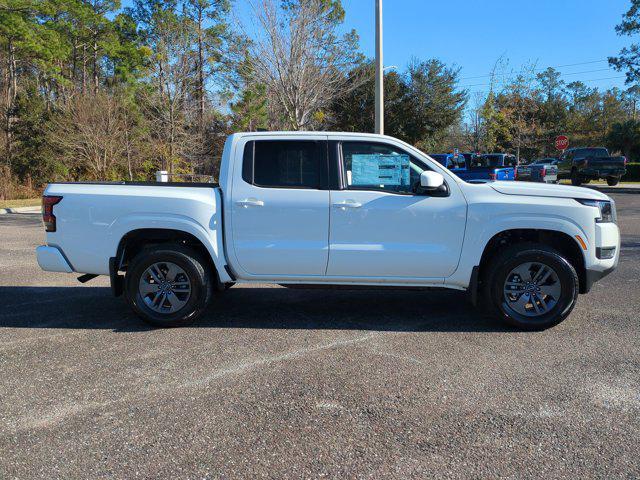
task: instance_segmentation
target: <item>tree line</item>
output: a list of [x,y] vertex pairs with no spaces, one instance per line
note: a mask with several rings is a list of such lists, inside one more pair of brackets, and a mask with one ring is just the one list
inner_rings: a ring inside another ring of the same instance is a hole
[[633,88],[625,90],[614,88],[602,90],[587,85],[581,81],[565,82],[557,70],[550,67],[540,71],[534,67],[528,67],[515,74],[500,90],[492,88],[487,95],[479,100],[470,111],[471,118],[467,130],[471,149],[483,151],[504,151],[514,153],[521,159],[530,160],[537,157],[558,156],[559,152],[555,150],[554,139],[561,134],[569,137],[571,146],[605,146],[630,158],[636,158],[640,153],[640,124],[637,120],[637,91]]
[[[225,137],[233,131],[260,130],[311,130],[374,131],[374,66],[360,51],[357,33],[344,25],[345,12],[340,0],[251,0],[249,11],[241,11],[229,0],[135,0],[124,9],[117,0],[0,0],[0,198],[34,195],[47,182],[58,180],[150,180],[156,170],[166,170],[176,177],[216,176]],[[514,151],[526,158],[552,153],[554,135],[568,133],[573,144],[607,145],[632,157],[639,154],[640,128],[636,119],[636,89],[599,91],[580,82],[564,83],[558,71],[533,67],[509,75],[494,67],[489,94],[473,94],[461,86],[460,70],[435,59],[413,59],[404,70],[385,72],[386,132],[432,153],[459,149],[479,151]],[[611,64],[629,71],[635,60],[623,51]],[[633,29],[636,12],[631,8],[626,21]]]

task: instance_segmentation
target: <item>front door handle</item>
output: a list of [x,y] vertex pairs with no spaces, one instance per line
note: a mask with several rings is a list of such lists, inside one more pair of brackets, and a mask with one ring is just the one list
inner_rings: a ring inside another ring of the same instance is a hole
[[350,200],[349,201],[345,201],[332,204],[335,208],[339,208],[343,210],[345,210],[348,208],[358,208],[362,207],[362,203],[357,202]]
[[250,198],[242,200],[236,202],[237,205],[242,207],[247,208],[250,206],[255,206],[260,207],[264,206],[264,202],[260,200],[258,200],[254,198]]

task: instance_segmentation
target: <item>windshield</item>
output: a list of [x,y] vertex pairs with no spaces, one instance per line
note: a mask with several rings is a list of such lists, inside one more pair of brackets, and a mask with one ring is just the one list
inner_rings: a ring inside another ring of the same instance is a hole
[[606,148],[585,148],[580,151],[581,154],[585,156],[597,158],[602,158],[609,157],[609,154]]
[[498,167],[502,166],[502,155],[485,155],[475,156],[470,163],[470,168],[483,168]]
[[535,164],[539,164],[537,165],[544,164],[550,164],[554,162],[556,160],[551,158],[550,158],[547,158],[543,159],[539,159],[533,162]]

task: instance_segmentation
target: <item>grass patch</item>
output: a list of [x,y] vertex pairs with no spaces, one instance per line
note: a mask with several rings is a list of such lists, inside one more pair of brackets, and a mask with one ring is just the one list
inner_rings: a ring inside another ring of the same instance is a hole
[[[599,180],[595,181],[591,180],[588,184],[584,184],[581,186],[592,185],[599,185],[608,186],[606,180]],[[627,181],[623,180],[621,180],[619,185],[624,184],[639,185],[640,181]],[[571,181],[567,179],[562,179],[564,180],[560,180],[560,183],[566,185],[571,185]]]
[[5,208],[14,208],[36,206],[40,206],[42,201],[40,197],[36,198],[27,199],[9,200],[3,200],[5,201],[0,200],[0,209]]

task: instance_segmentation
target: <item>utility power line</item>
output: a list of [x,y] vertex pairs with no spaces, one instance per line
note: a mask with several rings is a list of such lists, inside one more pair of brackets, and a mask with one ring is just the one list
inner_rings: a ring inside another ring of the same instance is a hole
[[[584,83],[588,82],[606,80],[616,79],[627,78],[623,75],[620,76],[597,78],[592,79],[578,80]],[[490,86],[493,84],[489,83],[488,83],[483,84],[463,85],[458,86],[460,87],[458,88],[465,88],[481,86]]]
[[[588,71],[572,72],[567,73],[557,72],[562,76],[567,76],[580,75],[590,73],[600,72],[607,71],[611,71],[611,68],[602,68],[604,69],[586,70]],[[518,74],[503,73],[505,74],[496,74],[495,77],[504,79],[505,78],[513,78],[518,76]]]
[[[534,69],[533,71],[537,71],[537,72],[546,70],[547,68],[551,68],[556,69],[576,66],[608,62],[608,60],[598,60],[561,65]],[[467,77],[461,77],[460,80],[469,80],[474,79],[491,77],[493,74],[489,73],[489,74]]]

